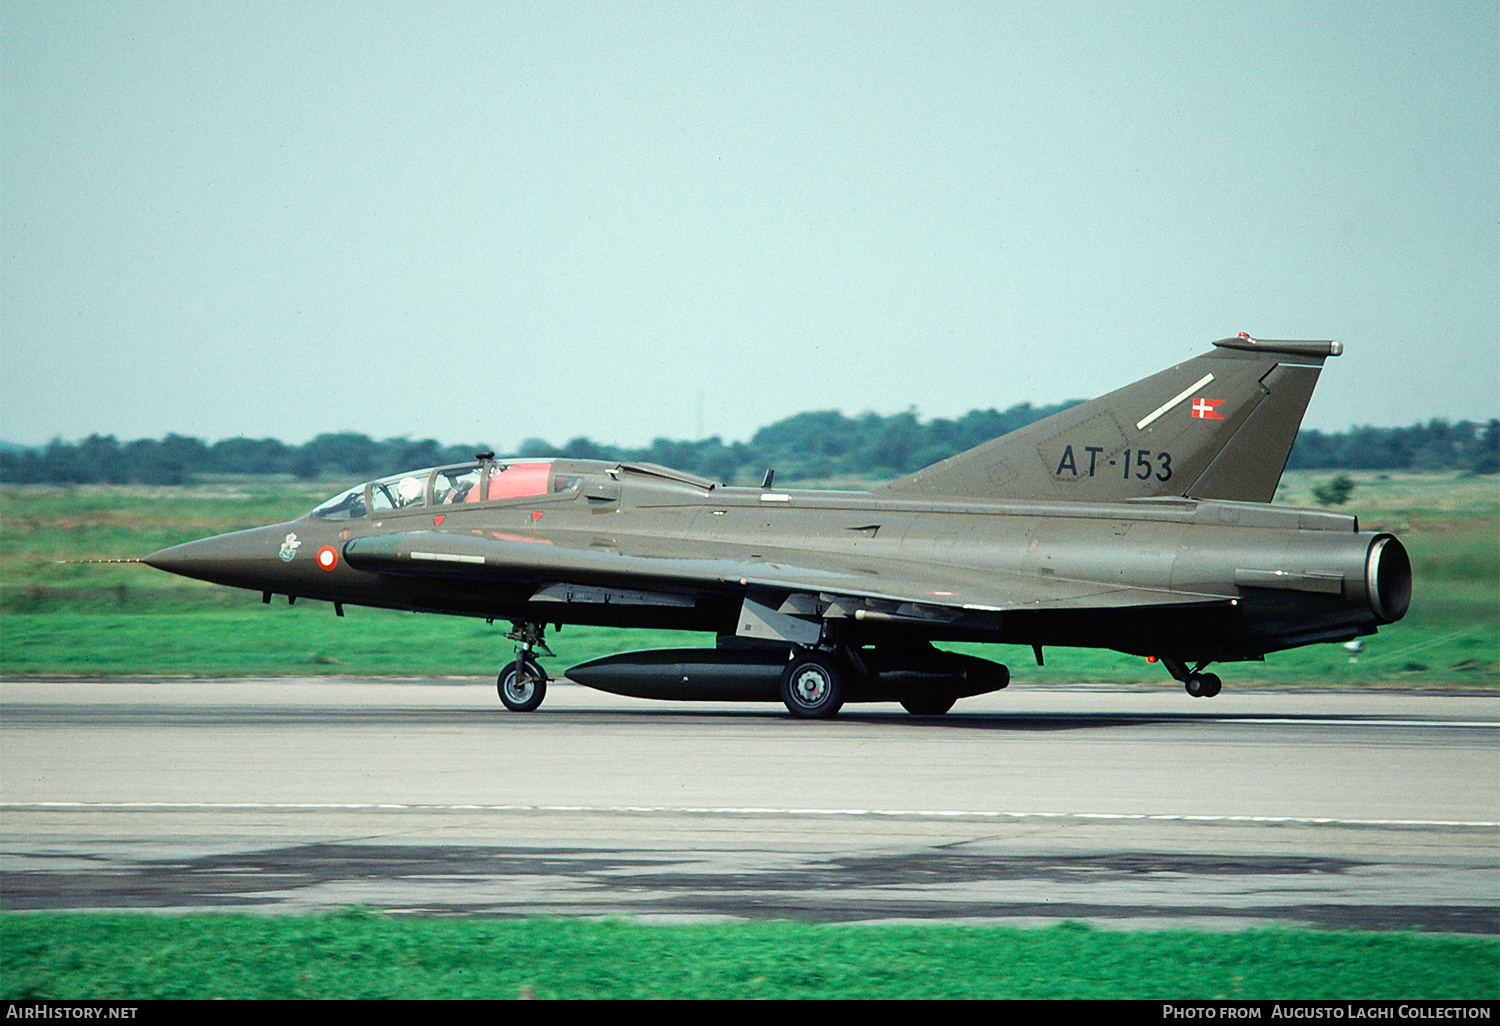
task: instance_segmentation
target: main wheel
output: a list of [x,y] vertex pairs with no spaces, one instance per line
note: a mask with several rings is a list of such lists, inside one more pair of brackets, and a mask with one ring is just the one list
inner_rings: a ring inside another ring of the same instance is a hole
[[545,697],[547,680],[546,672],[534,658],[524,653],[502,670],[497,680],[497,691],[502,704],[512,712],[530,712],[539,707]]
[[835,715],[843,704],[842,681],[839,669],[832,659],[820,653],[802,653],[792,659],[782,673],[780,688],[782,700],[791,714],[799,718],[826,718]]
[[1222,680],[1217,674],[1211,673],[1202,674],[1204,681],[1203,697],[1210,698],[1217,696],[1220,692],[1222,687]]

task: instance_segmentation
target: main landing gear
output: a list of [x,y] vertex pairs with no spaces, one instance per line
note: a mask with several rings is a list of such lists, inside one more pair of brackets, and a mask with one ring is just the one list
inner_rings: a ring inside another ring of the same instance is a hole
[[549,656],[554,655],[543,641],[544,625],[530,622],[518,621],[512,623],[512,629],[505,637],[519,643],[516,659],[503,668],[497,680],[497,690],[501,703],[511,712],[530,712],[539,707],[545,697],[548,677],[533,652]]
[[844,701],[844,678],[847,671],[831,653],[818,650],[797,649],[783,671],[780,684],[781,698],[793,717],[808,719],[832,717],[838,712]]
[[1208,663],[1207,661],[1200,662],[1190,672],[1182,661],[1171,657],[1162,657],[1161,662],[1173,678],[1183,683],[1186,691],[1190,696],[1197,698],[1211,698],[1219,695],[1222,685],[1222,679],[1216,674],[1203,672]]

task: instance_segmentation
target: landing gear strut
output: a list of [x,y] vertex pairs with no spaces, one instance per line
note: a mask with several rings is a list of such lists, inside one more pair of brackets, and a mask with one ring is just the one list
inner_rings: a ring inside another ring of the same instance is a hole
[[1174,658],[1164,657],[1160,660],[1173,678],[1183,683],[1186,691],[1190,696],[1197,698],[1212,698],[1219,694],[1222,686],[1222,679],[1216,674],[1203,672],[1208,664],[1207,660],[1198,663],[1190,672],[1182,661]]
[[525,621],[517,621],[512,623],[512,630],[505,636],[519,644],[516,659],[503,668],[497,680],[497,689],[500,700],[507,709],[514,712],[530,712],[539,707],[545,697],[548,676],[533,653],[537,651],[546,656],[554,655],[543,640],[544,625]]

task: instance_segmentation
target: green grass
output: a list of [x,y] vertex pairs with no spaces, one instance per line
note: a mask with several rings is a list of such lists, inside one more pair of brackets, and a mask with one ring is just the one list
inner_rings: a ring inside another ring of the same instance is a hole
[[[266,608],[253,598],[209,610],[153,606],[151,597],[129,599],[120,611],[82,612],[67,609],[3,615],[0,665],[7,674],[246,676],[308,675],[409,676],[493,676],[513,655],[515,645],[505,639],[507,623],[347,607],[345,618],[336,618],[329,604],[303,601],[289,609],[283,599]],[[712,639],[702,634],[662,631],[624,631],[568,626],[546,639],[559,658],[547,664],[553,674],[573,663],[633,647],[712,646]]]
[[[282,675],[435,676],[492,676],[512,655],[514,644],[504,639],[506,624],[348,607],[344,619],[335,618],[329,604],[304,601],[289,609],[282,600],[267,608],[251,597],[202,610],[155,603],[150,595],[132,593],[118,610],[85,612],[65,608],[4,615],[0,620],[0,672],[21,675],[277,676]],[[1265,663],[1238,663],[1218,668],[1230,683],[1482,687],[1498,686],[1495,628],[1479,623],[1453,624],[1416,615],[1370,639],[1356,657],[1336,645],[1313,646],[1269,656]],[[1132,656],[1090,649],[1047,649],[1045,667],[1036,667],[1029,647],[956,644],[948,647],[1007,663],[1016,681],[1144,683],[1178,688],[1161,667]],[[547,638],[558,658],[548,664],[554,674],[577,662],[632,648],[712,646],[706,634],[568,626]]]
[[1260,930],[1221,935],[1180,931],[1127,934],[1067,925],[1035,930],[942,926],[817,926],[778,922],[664,927],[622,921],[401,919],[358,911],[321,917],[184,916],[0,913],[0,996],[5,999],[514,998],[525,992],[540,998],[856,998],[1397,999],[1493,1000],[1500,996],[1500,940],[1467,937]]
[[[171,577],[138,564],[58,563],[62,560],[134,558],[177,542],[295,517],[343,483],[308,484],[249,482],[180,487],[0,488],[0,672],[13,674],[110,675],[291,675],[314,674],[488,676],[511,657],[503,626],[465,618],[404,614],[350,607],[340,620],[326,603],[263,606],[255,595]],[[1356,486],[1346,511],[1359,515],[1362,528],[1394,531],[1411,552],[1417,583],[1410,615],[1365,641],[1365,650],[1353,656],[1338,645],[1319,645],[1269,656],[1266,661],[1217,668],[1230,684],[1257,683],[1476,686],[1500,686],[1500,478],[1353,473]],[[1029,648],[974,645],[954,647],[1010,664],[1015,679],[1048,682],[1144,682],[1175,687],[1163,669],[1136,658],[1098,650],[1048,649],[1046,667],[1035,667]],[[558,656],[554,668],[628,648],[713,644],[706,634],[571,627],[548,639]],[[1311,490],[1331,473],[1288,473],[1277,501],[1311,503]]]

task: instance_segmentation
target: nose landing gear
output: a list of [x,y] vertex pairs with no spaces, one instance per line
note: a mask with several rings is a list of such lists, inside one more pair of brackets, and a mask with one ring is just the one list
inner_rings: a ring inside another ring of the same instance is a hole
[[545,698],[548,676],[533,653],[538,652],[547,656],[554,655],[544,642],[544,624],[519,621],[512,623],[512,630],[505,636],[519,644],[516,659],[504,667],[497,678],[497,690],[501,703],[511,712],[530,712],[539,707]]

